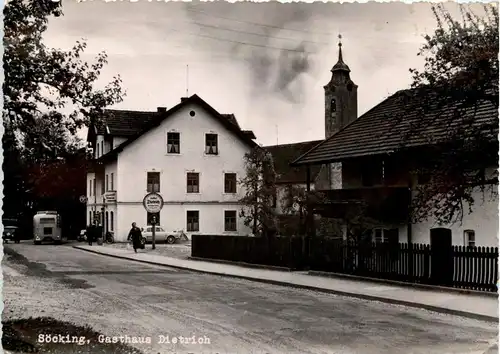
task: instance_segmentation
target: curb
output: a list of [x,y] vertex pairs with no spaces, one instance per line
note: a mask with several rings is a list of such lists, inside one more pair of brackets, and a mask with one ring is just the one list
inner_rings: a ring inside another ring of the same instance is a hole
[[231,261],[215,259],[207,259],[200,257],[188,257],[189,260],[216,263],[232,265],[240,266],[248,268],[264,269],[281,271],[288,272],[292,272],[295,271],[291,268],[276,266],[270,266],[257,264],[253,264],[244,262]]
[[358,280],[382,284],[394,285],[402,287],[413,288],[421,290],[425,290],[449,293],[454,293],[475,296],[481,297],[485,297],[498,298],[499,294],[496,292],[485,292],[474,290],[456,288],[424,284],[404,282],[391,280],[373,278],[337,273],[332,272],[314,271],[308,271],[308,275],[315,276],[327,277],[332,278],[342,278],[355,281]]
[[398,300],[362,294],[345,292],[336,290],[320,288],[312,286],[302,285],[281,281],[262,279],[246,276],[237,275],[199,270],[187,267],[164,264],[143,260],[134,259],[124,256],[115,255],[102,253],[98,251],[85,249],[78,246],[71,246],[74,248],[83,251],[109,257],[131,261],[159,266],[168,267],[176,269],[188,270],[194,272],[219,276],[224,276],[281,286],[286,286],[299,289],[303,289],[342,296],[347,297],[380,302],[391,304],[423,309],[434,312],[459,316],[482,321],[498,323],[499,317],[484,315],[463,311],[444,308],[436,306],[417,303],[408,301]]

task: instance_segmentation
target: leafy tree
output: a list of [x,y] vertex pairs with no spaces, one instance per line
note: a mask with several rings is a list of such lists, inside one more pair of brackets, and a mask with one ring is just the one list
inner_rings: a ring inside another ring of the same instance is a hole
[[311,191],[308,193],[305,188],[299,185],[288,185],[285,189],[282,197],[280,201],[282,213],[286,216],[293,216],[298,218],[298,223],[294,223],[298,228],[295,232],[301,235],[305,234],[308,213],[310,204],[320,203],[325,197],[323,193],[315,191]]
[[98,120],[104,107],[120,102],[125,94],[121,87],[121,80],[119,75],[101,90],[96,86],[101,70],[108,61],[105,53],[99,54],[94,63],[89,64],[81,60],[81,56],[86,47],[85,42],[79,42],[69,51],[47,48],[43,42],[43,34],[46,30],[49,18],[62,16],[62,5],[61,1],[43,0],[11,0],[4,6],[4,53],[3,62],[5,75],[3,89],[4,99],[3,120],[5,133],[2,142],[4,153],[4,211],[8,214],[22,213],[19,203],[25,206],[33,204],[28,200],[34,198],[34,185],[40,185],[36,178],[45,179],[44,173],[48,169],[39,167],[51,165],[57,161],[63,163],[66,155],[71,155],[81,143],[75,136],[78,129]]
[[240,217],[244,218],[244,223],[247,227],[251,227],[254,235],[266,235],[270,232],[275,231],[275,215],[273,205],[273,200],[276,194],[276,174],[272,157],[270,153],[260,147],[256,147],[244,156],[246,172],[245,177],[240,181],[240,185],[244,188],[245,194],[239,201],[243,205],[240,213]]
[[[417,194],[413,201],[413,219],[417,221],[426,219],[431,216],[441,223],[445,224],[461,222],[464,214],[472,212],[473,205],[477,202],[475,192],[481,189],[484,200],[488,194],[494,197],[498,179],[496,173],[489,175],[485,172],[490,168],[498,166],[498,63],[499,41],[498,33],[499,21],[496,5],[484,5],[485,15],[481,17],[462,5],[462,20],[457,22],[440,4],[432,8],[438,25],[434,33],[425,37],[426,42],[419,53],[425,60],[424,70],[411,69],[413,80],[412,88],[405,98],[408,110],[413,111],[419,118],[408,126],[406,138],[437,124],[447,127],[436,142],[436,137],[429,135],[428,149],[422,160],[426,162],[415,168],[414,174],[426,175],[430,177],[430,182],[417,186]],[[484,108],[489,105],[496,114],[485,117]]]
[[42,37],[47,28],[49,16],[62,16],[62,2],[49,0],[10,0],[4,8],[4,65],[5,79],[3,87],[4,97],[4,119],[9,121],[10,127],[28,135],[31,126],[35,124],[35,119],[51,111],[59,111],[63,108],[71,109],[69,114],[51,115],[53,119],[57,118],[56,122],[65,127],[71,134],[75,134],[78,129],[88,125],[91,119],[97,119],[104,107],[120,102],[124,94],[120,86],[121,80],[119,76],[102,89],[97,89],[96,84],[101,70],[108,61],[105,53],[99,54],[93,64],[84,63],[80,58],[87,45],[80,41],[69,51],[47,48],[43,43]]

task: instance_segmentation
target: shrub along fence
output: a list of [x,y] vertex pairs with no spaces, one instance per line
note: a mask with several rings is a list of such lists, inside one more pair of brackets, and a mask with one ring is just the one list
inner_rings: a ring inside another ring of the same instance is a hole
[[393,244],[353,243],[338,239],[317,238],[309,241],[302,237],[276,237],[272,238],[228,236],[209,236],[195,235],[192,239],[192,256],[197,257],[275,266],[287,267],[293,269],[308,269],[407,282],[437,285],[484,291],[497,291],[498,271],[498,247],[475,247],[453,246],[444,251],[438,247],[433,251],[430,245],[397,243]]

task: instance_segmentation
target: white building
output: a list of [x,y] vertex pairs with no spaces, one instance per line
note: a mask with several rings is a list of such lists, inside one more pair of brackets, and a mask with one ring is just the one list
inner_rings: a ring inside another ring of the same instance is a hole
[[245,176],[244,154],[256,146],[254,132],[241,130],[233,114],[221,114],[196,95],[182,99],[181,103],[170,109],[159,107],[157,112],[143,112],[116,110],[106,110],[103,126],[90,126],[87,139],[93,148],[95,160],[87,176],[87,219],[90,224],[97,212],[101,213],[101,220],[105,229],[113,232],[117,241],[125,241],[132,222],[136,222],[139,227],[149,223],[151,216],[145,210],[142,203],[144,196],[150,192],[157,192],[164,198],[164,206],[157,218],[157,222],[167,230],[183,230],[188,234],[247,235],[250,231],[238,216],[241,207],[237,201],[244,195],[238,181]]

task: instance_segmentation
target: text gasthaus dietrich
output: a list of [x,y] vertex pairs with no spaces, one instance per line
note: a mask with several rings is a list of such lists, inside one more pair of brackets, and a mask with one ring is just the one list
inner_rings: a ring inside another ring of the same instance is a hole
[[[105,343],[113,344],[117,343],[130,344],[151,344],[155,339],[158,344],[174,344],[189,345],[205,345],[211,343],[210,338],[206,336],[198,336],[194,335],[188,336],[182,336],[160,335],[154,337],[148,336],[133,336],[129,335],[111,336],[99,335],[97,338],[97,342],[107,344]],[[71,336],[68,334],[61,334],[57,335],[51,334],[39,334],[37,339],[39,343],[49,343],[70,344],[84,345],[89,344],[92,340],[87,338],[84,336]]]

